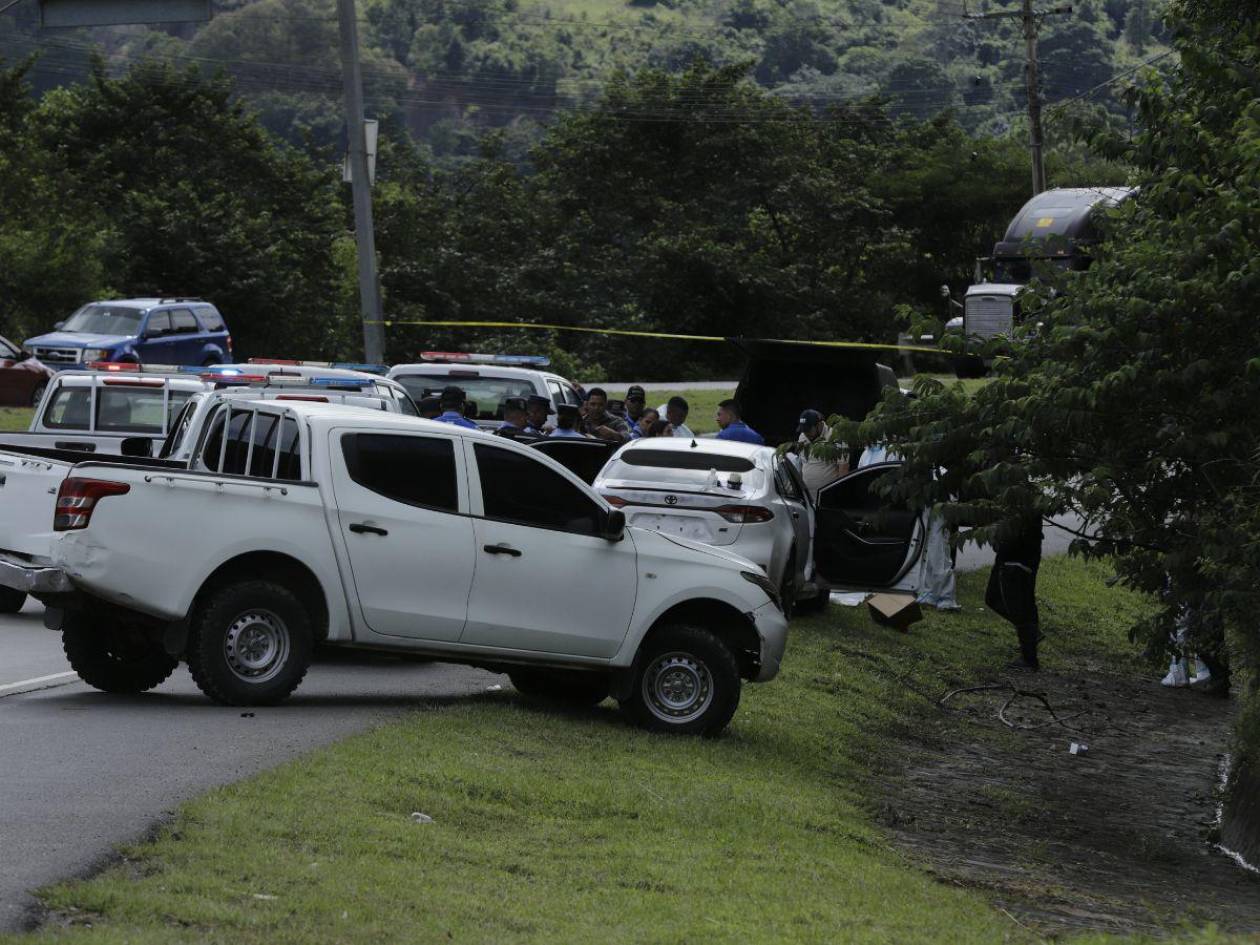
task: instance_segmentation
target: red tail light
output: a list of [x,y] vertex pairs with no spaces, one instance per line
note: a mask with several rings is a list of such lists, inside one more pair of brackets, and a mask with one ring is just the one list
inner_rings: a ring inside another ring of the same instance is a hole
[[625,499],[618,496],[610,496],[604,496],[607,503],[615,508],[621,508],[629,504]]
[[728,521],[739,524],[762,523],[770,521],[775,517],[772,510],[764,507],[744,505],[725,505],[712,510]]
[[88,527],[94,509],[98,501],[107,496],[127,494],[130,490],[130,484],[77,477],[69,477],[62,482],[58,493],[53,527],[54,531],[65,531],[82,529]]
[[91,370],[100,370],[112,372],[139,372],[141,367],[138,363],[126,362],[108,362],[97,361],[88,363],[87,368]]

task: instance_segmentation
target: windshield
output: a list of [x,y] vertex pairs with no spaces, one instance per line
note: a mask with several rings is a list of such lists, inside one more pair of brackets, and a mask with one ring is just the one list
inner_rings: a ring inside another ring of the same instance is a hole
[[461,388],[465,393],[466,400],[477,404],[477,418],[485,420],[503,420],[503,401],[510,397],[529,397],[537,393],[531,381],[525,379],[484,376],[462,376],[461,372],[432,373],[405,375],[395,378],[403,385],[414,400],[418,401],[426,396],[438,396],[446,386],[454,385]]
[[141,310],[133,308],[94,303],[85,306],[69,318],[62,327],[62,331],[114,335],[137,335],[143,315]]

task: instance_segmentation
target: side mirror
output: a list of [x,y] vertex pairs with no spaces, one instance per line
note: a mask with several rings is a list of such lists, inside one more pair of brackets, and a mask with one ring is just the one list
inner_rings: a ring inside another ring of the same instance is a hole
[[602,536],[609,541],[620,541],[624,536],[624,531],[626,522],[624,512],[614,509],[608,512],[604,521]]
[[129,457],[152,457],[152,440],[147,437],[129,437],[122,440],[120,444],[120,454]]
[[62,329],[66,323],[66,320],[60,320],[55,322],[53,327],[56,330]]

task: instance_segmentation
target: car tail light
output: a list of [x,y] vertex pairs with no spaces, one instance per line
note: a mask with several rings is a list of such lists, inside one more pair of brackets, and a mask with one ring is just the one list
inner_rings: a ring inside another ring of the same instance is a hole
[[606,502],[615,508],[622,508],[629,504],[623,497],[607,495],[604,497]]
[[99,500],[108,496],[127,494],[130,490],[130,484],[79,477],[69,477],[63,481],[58,492],[53,527],[54,531],[65,531],[82,529],[88,527],[94,509]]
[[762,523],[770,521],[775,517],[771,509],[759,506],[741,505],[725,505],[712,510],[728,521],[739,524]]

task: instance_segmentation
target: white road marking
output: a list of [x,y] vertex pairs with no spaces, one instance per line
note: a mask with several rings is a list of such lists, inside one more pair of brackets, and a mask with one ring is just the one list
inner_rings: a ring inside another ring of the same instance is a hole
[[0,696],[18,694],[17,690],[26,691],[32,688],[47,688],[77,679],[78,675],[73,670],[29,679],[0,686]]

